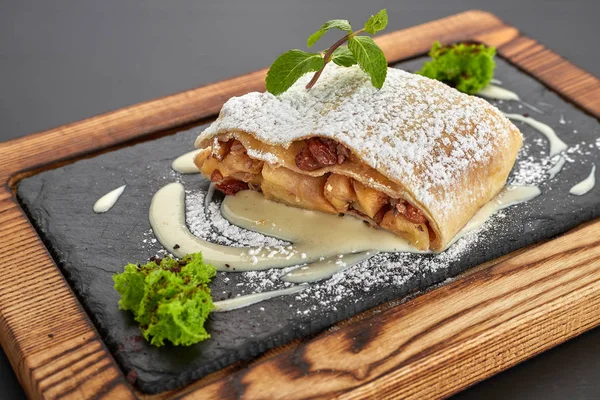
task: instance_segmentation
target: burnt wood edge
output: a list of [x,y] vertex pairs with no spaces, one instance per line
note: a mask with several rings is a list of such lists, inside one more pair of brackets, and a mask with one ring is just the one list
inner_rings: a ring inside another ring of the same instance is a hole
[[[399,398],[440,398],[451,394],[600,324],[600,242],[597,238],[600,231],[600,224],[592,221],[557,239],[538,246],[533,255],[522,252],[464,278],[422,295],[411,301],[369,316],[340,330],[322,334],[318,339],[299,346],[194,391],[188,390],[180,394],[187,398],[240,398],[273,397],[285,392],[294,397],[376,398],[393,395]],[[385,350],[386,355],[361,354],[363,348],[368,352]],[[449,326],[451,330],[437,339],[435,334]],[[441,310],[448,303],[460,305],[456,308]],[[452,333],[452,324],[461,329]],[[427,318],[438,313],[440,318]],[[338,379],[342,384],[331,384]]]
[[[95,393],[99,398],[115,396],[126,399],[134,398],[134,394],[79,303],[35,231],[7,187],[0,187],[0,251],[3,255],[3,270],[0,277],[0,337],[2,346],[20,382],[29,398],[91,397],[84,393]],[[93,360],[91,368],[85,363]]]
[[[106,151],[135,140],[146,140],[168,129],[174,129],[215,115],[226,98],[253,90],[264,90],[264,69],[244,76],[133,106],[33,135],[0,144],[0,182],[5,186],[0,188],[0,237],[6,238],[18,231],[6,226],[8,221],[19,229],[19,237],[33,242],[30,252],[43,253],[43,259],[37,261],[31,271],[42,275],[43,279],[56,278],[57,287],[37,289],[37,293],[61,291],[69,301],[77,303],[72,293],[9,189],[30,171],[52,168],[57,160],[66,163],[82,156],[95,154],[100,150]],[[557,91],[569,92],[568,99],[598,117],[598,109],[590,99],[590,92],[564,89],[568,82],[558,83],[550,77],[538,77],[532,65],[515,62],[510,56],[519,53],[519,47],[509,46],[518,39],[520,45],[538,45],[534,40],[518,36],[517,29],[505,25],[493,15],[479,11],[470,11],[382,36],[377,39],[391,63],[427,52],[432,41],[437,39],[445,43],[471,39],[498,46],[501,54]],[[39,352],[30,352],[41,344],[24,337],[30,327],[15,322],[7,309],[14,299],[0,292],[0,329],[2,344],[21,383],[31,398],[54,397],[42,384],[40,377],[35,372],[41,353],[49,354],[68,346],[64,353],[77,355],[77,346],[68,347],[69,340],[45,342]],[[91,342],[100,344],[102,353],[110,360],[109,372],[117,372],[108,390],[105,376],[97,376],[90,381],[97,383],[97,388],[91,387],[89,392],[75,391],[77,397],[88,397],[103,392],[128,396],[134,395],[123,382],[123,376],[79,305],[75,303],[77,324],[70,324],[69,329],[76,335],[92,335]],[[40,299],[25,291],[27,284],[23,283],[23,292],[18,301],[21,308],[34,308]],[[11,271],[0,278],[2,286],[23,280],[24,271]],[[579,70],[571,82],[592,78],[598,80],[564,60],[562,68]],[[67,376],[67,382],[74,388],[83,387],[91,382],[82,376]],[[1,243],[0,250],[18,263],[20,252]],[[59,317],[60,313],[46,315],[48,319]],[[546,49],[548,56],[559,57]],[[52,367],[53,360],[43,365]],[[42,328],[39,333],[42,337],[45,332]]]

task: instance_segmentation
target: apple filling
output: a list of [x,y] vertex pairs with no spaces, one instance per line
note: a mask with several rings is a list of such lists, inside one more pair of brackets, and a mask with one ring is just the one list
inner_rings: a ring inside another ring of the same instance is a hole
[[[418,208],[403,199],[393,198],[382,192],[369,187],[350,177],[341,174],[329,172],[318,176],[306,175],[281,166],[276,166],[251,158],[240,141],[233,139],[226,142],[214,141],[213,146],[202,149],[195,161],[203,175],[209,177],[217,189],[228,195],[234,195],[239,191],[248,189],[262,191],[265,198],[296,207],[336,214],[353,214],[374,226],[388,230],[399,236],[403,237],[419,249],[429,249],[431,241],[435,240],[435,234],[431,228],[427,219]],[[297,169],[305,171],[314,171],[327,166],[353,162],[349,150],[334,141],[327,139],[312,138],[305,141],[302,146],[294,146],[297,152],[294,159]]]

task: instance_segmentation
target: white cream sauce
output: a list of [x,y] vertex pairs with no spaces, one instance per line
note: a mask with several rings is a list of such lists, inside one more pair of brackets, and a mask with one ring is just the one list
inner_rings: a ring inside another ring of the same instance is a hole
[[[498,86],[490,84],[476,94],[482,97],[493,100],[514,101],[518,101],[523,105],[541,114],[545,114],[541,110],[521,100],[516,93]],[[491,83],[495,83],[493,79]]]
[[548,140],[550,144],[550,157],[560,153],[568,148],[568,145],[559,138],[554,130],[549,126],[535,119],[530,117],[526,117],[520,114],[503,113],[508,119],[520,121],[532,127],[544,135]]
[[501,87],[491,84],[490,84],[478,92],[477,95],[490,99],[497,100],[514,101],[518,101],[520,100],[519,96],[515,93],[511,91]]
[[198,168],[194,163],[194,159],[200,150],[195,150],[180,156],[172,162],[171,168],[175,171],[184,174],[194,174],[200,172]]
[[276,297],[295,294],[300,292],[308,288],[308,285],[296,285],[288,288],[277,290],[258,293],[235,297],[227,300],[217,301],[213,303],[215,307],[214,312],[225,312],[241,308]]
[[589,192],[595,185],[595,175],[596,167],[594,164],[590,173],[587,178],[572,187],[569,192],[570,194],[580,196],[585,194]]
[[93,211],[96,213],[103,213],[108,211],[115,205],[117,201],[124,191],[127,185],[124,185],[111,191],[106,194],[96,201],[93,207]]
[[227,196],[222,205],[221,211],[224,217],[235,225],[270,236],[293,242],[299,250],[303,249],[307,253],[307,258],[304,262],[337,255],[372,250],[387,252],[421,252],[410,245],[406,240],[386,231],[374,229],[352,216],[340,216],[319,212],[304,210],[268,200],[262,194],[252,191],[243,191],[234,196]]
[[335,274],[366,260],[378,253],[374,251],[365,252],[350,254],[342,254],[319,261],[297,268],[281,277],[283,281],[295,283],[306,283],[315,282],[329,278]]
[[185,190],[181,183],[171,183],[160,189],[153,197],[149,214],[150,223],[157,239],[165,248],[177,257],[182,257],[187,253],[202,252],[204,259],[220,271],[246,271],[285,267],[313,262],[328,257],[371,250],[390,252],[421,252],[413,247],[405,240],[383,230],[374,230],[355,218],[348,216],[342,217],[317,212],[298,209],[267,200],[261,194],[250,191],[239,192],[236,196],[227,196],[222,205],[222,213],[229,221],[238,226],[268,235],[293,242],[292,246],[280,247],[238,248],[214,244],[194,236],[185,225]]
[[215,192],[216,188],[215,184],[211,182],[208,188],[205,198],[204,202],[204,206],[205,210],[209,208],[210,202],[211,202]]
[[[178,258],[188,253],[202,252],[205,260],[220,271],[238,272],[307,264],[296,269],[285,275],[284,280],[291,282],[312,282],[328,278],[334,274],[366,259],[379,252],[402,252],[425,253],[414,248],[403,239],[387,231],[373,229],[352,216],[343,217],[295,208],[267,200],[259,192],[243,191],[234,196],[227,196],[222,205],[221,212],[232,224],[270,236],[293,242],[295,244],[285,247],[237,248],[210,243],[192,235],[185,223],[185,190],[181,183],[172,183],[162,188],[155,194],[150,207],[150,223],[158,241]],[[504,208],[532,199],[540,194],[539,187],[507,186],[497,197],[481,208],[453,240],[452,243],[485,223],[492,214]]]
[[[303,283],[314,282],[329,278],[335,274],[363,261],[375,255],[377,252],[371,251],[328,258],[308,265],[297,268],[283,276],[282,280],[295,283]],[[532,199],[538,196],[541,192],[538,187],[528,186],[507,186],[491,201],[482,207],[453,239],[448,247],[459,239],[483,225],[493,214],[500,210]]]
[[[453,239],[447,248],[461,238],[480,227],[496,212],[511,206],[528,201],[538,196],[541,192],[539,188],[535,186],[506,186],[494,199],[482,207]],[[363,261],[375,255],[377,253],[372,251],[353,254],[347,254],[342,257],[331,257],[324,260],[295,269],[282,277],[284,281],[299,283],[314,282],[329,278],[335,274]]]
[[547,171],[549,175],[549,178],[552,179],[560,172],[565,164],[565,158],[561,156],[560,155],[556,163]]
[[494,213],[511,206],[528,201],[540,195],[542,191],[536,186],[516,186],[508,185],[492,200],[478,210],[477,212],[453,239],[448,246],[449,247],[458,240],[483,225]]

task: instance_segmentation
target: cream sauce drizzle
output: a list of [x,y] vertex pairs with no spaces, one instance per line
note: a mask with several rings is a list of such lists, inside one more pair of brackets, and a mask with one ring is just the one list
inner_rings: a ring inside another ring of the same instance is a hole
[[486,222],[494,213],[511,206],[531,200],[541,194],[539,187],[535,186],[524,186],[508,185],[492,200],[479,209],[476,213],[453,239],[448,246],[448,247],[464,236],[478,228]]
[[[377,252],[403,252],[424,253],[411,246],[404,240],[386,231],[373,229],[355,218],[348,216],[342,217],[294,208],[267,200],[259,192],[243,191],[234,196],[227,196],[222,205],[222,213],[232,224],[267,235],[294,242],[291,246],[281,247],[237,248],[218,245],[193,236],[185,224],[184,186],[179,183],[172,183],[162,188],[155,194],[150,207],[150,223],[159,242],[176,256],[181,257],[188,253],[202,252],[205,260],[213,265],[220,271],[246,271],[285,267],[310,263],[287,274],[284,279],[290,282],[312,282],[327,278],[340,271],[366,259]],[[453,240],[451,244],[483,224],[498,210],[532,199],[541,193],[538,187],[516,186],[507,186],[496,198],[481,208]],[[343,254],[344,261],[338,262],[339,254]]]
[[96,213],[103,213],[108,211],[115,205],[117,201],[124,191],[127,185],[122,186],[117,188],[109,192],[96,201],[93,207],[93,211]]
[[[495,198],[480,209],[455,237],[448,246],[448,247],[469,233],[477,229],[487,221],[492,215],[498,211],[511,206],[528,201],[538,196],[541,192],[539,188],[534,186],[506,186]],[[314,282],[329,278],[335,274],[363,261],[375,255],[377,252],[362,252],[364,253],[348,254],[344,255],[342,259],[337,257],[333,257],[305,266],[300,267],[290,272],[282,277],[284,281],[296,283],[301,283]]]
[[308,285],[298,285],[283,289],[258,293],[236,297],[227,300],[217,301],[213,303],[215,307],[214,312],[225,312],[241,308],[276,297],[295,294],[300,292],[308,288]]
[[511,91],[501,87],[491,84],[490,84],[476,94],[486,98],[495,100],[518,101],[520,100],[519,96],[515,93]]
[[509,119],[520,121],[532,127],[537,130],[545,136],[548,140],[550,144],[550,157],[560,153],[568,148],[568,145],[559,138],[554,130],[549,126],[535,119],[530,117],[526,117],[520,114],[503,113]]
[[564,157],[560,156],[559,157],[556,163],[548,170],[549,178],[552,179],[561,171],[566,161]]
[[595,185],[595,175],[596,167],[594,164],[590,173],[587,178],[572,187],[569,192],[570,194],[580,196],[585,194],[589,192]]
[[493,100],[514,101],[518,101],[523,105],[541,114],[545,114],[541,110],[521,100],[519,96],[515,92],[490,84],[476,94],[482,97]]
[[306,283],[315,282],[329,278],[335,274],[366,260],[378,253],[371,250],[371,252],[365,252],[335,256],[297,268],[286,274],[281,278],[283,281],[295,283]]
[[308,263],[340,254],[361,252],[371,250],[390,252],[422,252],[409,245],[407,241],[389,232],[381,230],[374,230],[355,218],[349,216],[343,217],[305,210],[301,210],[267,200],[261,194],[250,191],[243,191],[234,196],[227,196],[222,206],[222,215],[235,225],[271,236],[294,242],[294,245],[283,247],[238,248],[214,244],[194,236],[187,227],[185,221],[185,187],[179,183],[171,183],[160,189],[153,197],[149,213],[150,224],[158,241],[169,251],[177,257],[183,257],[186,253],[202,252],[204,259],[220,271],[250,271],[284,267]]
[[211,182],[207,190],[204,201],[204,206],[205,210],[209,208],[210,202],[211,202],[215,192],[216,188],[215,184]]
[[189,152],[180,156],[172,162],[171,168],[175,171],[184,174],[194,174],[200,172],[198,168],[195,164],[194,161],[195,156],[198,154],[200,150],[195,150],[190,152]]
[[414,248],[404,239],[384,230],[375,230],[353,216],[341,216],[299,209],[265,199],[262,194],[252,191],[243,191],[234,196],[227,196],[224,201],[221,210],[224,217],[234,225],[267,235],[296,243],[299,248],[307,249],[307,260],[315,260],[321,257],[327,257],[343,254],[372,250],[388,252],[423,252]]

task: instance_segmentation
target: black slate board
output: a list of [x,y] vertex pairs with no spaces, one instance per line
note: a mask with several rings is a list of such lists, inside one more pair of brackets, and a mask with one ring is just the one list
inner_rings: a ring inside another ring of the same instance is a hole
[[[208,324],[212,339],[188,348],[170,346],[155,348],[140,340],[139,331],[130,314],[117,309],[118,294],[113,289],[112,274],[121,271],[126,262],[146,260],[160,249],[160,245],[151,242],[147,213],[152,194],[162,186],[179,179],[190,189],[196,190],[207,185],[200,176],[178,176],[170,171],[171,160],[191,149],[198,129],[119,150],[81,161],[25,179],[18,185],[18,198],[111,351],[126,373],[133,369],[137,374],[137,385],[143,392],[156,393],[183,385],[237,361],[247,359],[296,338],[319,332],[335,322],[382,303],[431,286],[474,266],[535,242],[551,238],[584,222],[600,216],[600,184],[585,196],[577,197],[568,194],[570,187],[587,176],[593,162],[598,162],[600,129],[597,120],[587,115],[503,60],[498,60],[496,77],[503,82],[503,86],[516,91],[524,101],[543,110],[542,116],[513,102],[498,105],[503,111],[528,114],[554,127],[561,138],[571,146],[583,142],[555,180],[546,180],[541,186],[542,196],[508,211],[496,227],[481,234],[480,239],[465,255],[441,269],[424,268],[417,274],[411,275],[400,285],[385,285],[323,305],[315,298],[296,300],[290,296],[271,300],[246,308],[227,313],[213,314]],[[102,195],[124,183],[128,184],[126,192],[110,212],[100,215],[92,213],[92,205]],[[241,278],[236,274],[219,274],[212,286],[217,300],[226,293],[236,294],[236,284]],[[547,148],[547,141],[540,145],[540,134],[527,126],[517,123],[529,144],[529,155],[538,158]],[[399,64],[402,68],[415,71],[422,64],[424,57]],[[304,314],[291,311],[301,307],[315,312]]]

